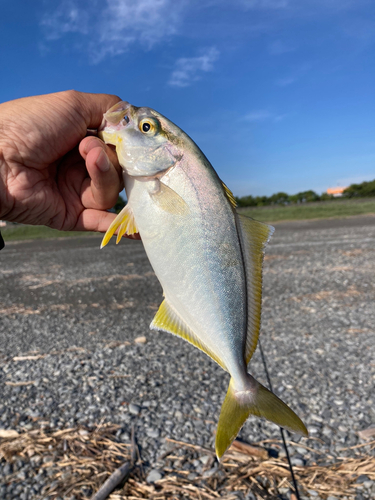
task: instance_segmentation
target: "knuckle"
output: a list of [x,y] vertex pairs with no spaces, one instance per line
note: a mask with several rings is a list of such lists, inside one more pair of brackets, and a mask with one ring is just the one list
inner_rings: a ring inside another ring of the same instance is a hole
[[81,92],[72,89],[64,91],[60,94],[62,94],[69,100],[74,101],[72,102],[79,100],[80,98]]
[[112,94],[108,94],[109,97],[116,103],[122,100],[119,96]]

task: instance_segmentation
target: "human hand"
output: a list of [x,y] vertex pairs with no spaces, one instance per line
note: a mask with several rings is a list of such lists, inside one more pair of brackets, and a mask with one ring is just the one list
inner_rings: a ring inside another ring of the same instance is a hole
[[24,98],[0,104],[0,219],[28,224],[44,225],[61,230],[84,230],[105,232],[116,215],[105,211],[115,204],[122,186],[121,171],[115,152],[95,136],[87,136],[87,129],[96,129],[100,126],[104,112],[120,100],[118,97],[105,94],[91,94],[71,91]]

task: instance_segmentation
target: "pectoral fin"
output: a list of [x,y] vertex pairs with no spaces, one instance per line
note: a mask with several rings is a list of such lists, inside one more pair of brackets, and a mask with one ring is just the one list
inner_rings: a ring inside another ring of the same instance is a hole
[[165,299],[161,305],[150,326],[150,329],[162,330],[178,336],[189,342],[209,356],[225,370],[226,368],[222,361],[211,351],[183,321],[171,307]]
[[107,245],[107,244],[117,229],[119,228],[118,235],[117,234],[116,244],[118,244],[124,234],[132,235],[138,232],[135,222],[133,212],[129,205],[126,205],[117,216],[111,224],[105,234],[102,241],[101,248]]
[[162,210],[174,215],[185,215],[189,212],[189,208],[187,204],[180,195],[176,193],[173,189],[161,182],[160,181],[158,187],[159,187],[158,191],[150,194],[151,197],[155,204]]

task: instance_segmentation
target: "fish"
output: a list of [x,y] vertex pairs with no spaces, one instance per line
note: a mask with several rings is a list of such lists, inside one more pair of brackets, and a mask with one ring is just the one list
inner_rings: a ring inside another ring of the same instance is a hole
[[261,318],[262,284],[262,269],[265,248],[273,232],[273,227],[245,216],[237,212],[235,199],[231,191],[220,179],[205,155],[188,135],[163,115],[148,107],[136,107],[122,100],[105,113],[98,135],[106,143],[114,146],[122,169],[128,202],[109,227],[103,239],[101,249],[105,246],[117,230],[117,244],[124,235],[139,233],[149,260],[162,287],[164,298],[150,326],[151,330],[159,330],[179,336],[205,353],[230,374],[230,382],[219,416],[215,442],[216,454],[219,460],[230,446],[250,414],[264,418],[290,431],[307,436],[308,432],[303,422],[285,403],[248,373],[247,367],[257,347]]

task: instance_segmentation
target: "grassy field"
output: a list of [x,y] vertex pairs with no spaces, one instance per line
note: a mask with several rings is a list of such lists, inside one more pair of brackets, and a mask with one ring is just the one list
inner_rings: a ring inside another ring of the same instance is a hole
[[339,200],[324,202],[307,203],[302,205],[278,206],[276,207],[272,206],[240,208],[238,211],[243,214],[264,222],[272,222],[296,220],[321,219],[328,218],[341,218],[359,215],[370,214],[375,214],[375,198],[371,199]]
[[[239,208],[238,211],[255,219],[266,222],[273,222],[293,220],[300,220],[330,218],[340,218],[368,214],[375,214],[375,197],[374,199],[338,200],[323,202],[310,203],[302,205],[254,207],[244,208]],[[5,241],[9,241],[33,239],[42,239],[64,237],[85,237],[93,235],[98,233],[86,232],[62,232],[42,226],[14,225],[9,225],[0,229]]]
[[46,239],[66,237],[76,237],[89,236],[97,233],[89,232],[84,232],[70,231],[64,232],[53,229],[43,226],[17,225],[9,224],[5,227],[1,228],[1,232],[3,237],[5,241],[27,240],[32,239]]

